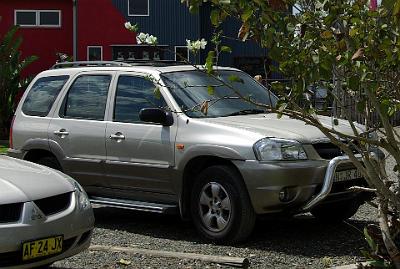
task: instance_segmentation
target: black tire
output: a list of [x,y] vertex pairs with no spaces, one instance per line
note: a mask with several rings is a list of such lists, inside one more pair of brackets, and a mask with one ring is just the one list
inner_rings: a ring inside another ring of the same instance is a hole
[[[255,224],[256,215],[250,201],[249,196],[240,174],[234,169],[228,166],[212,166],[202,171],[197,177],[192,190],[191,201],[191,213],[192,219],[196,228],[202,237],[209,241],[219,244],[231,244],[240,242],[246,240],[252,232]],[[215,186],[219,187],[218,195],[214,197],[212,190]],[[206,195],[208,203],[202,203],[202,194]],[[209,220],[210,225],[208,227],[205,220]],[[229,199],[229,211],[228,208],[227,198]],[[210,207],[217,208],[215,211]],[[223,222],[219,221],[223,218]]]
[[350,200],[328,203],[317,206],[311,210],[312,215],[318,219],[324,222],[328,223],[334,223],[341,222],[353,216],[358,210],[361,204],[358,199],[350,199]]
[[47,157],[42,157],[35,161],[35,163],[46,166],[52,168],[56,170],[62,171],[62,169],[58,161],[55,157],[49,156],[45,156]]

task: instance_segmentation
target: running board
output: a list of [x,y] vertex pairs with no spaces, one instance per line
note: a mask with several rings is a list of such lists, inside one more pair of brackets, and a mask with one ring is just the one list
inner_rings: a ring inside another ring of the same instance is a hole
[[162,214],[175,214],[179,212],[177,205],[166,204],[152,203],[140,201],[127,200],[123,199],[117,199],[101,197],[92,196],[90,199],[91,203],[106,206],[117,208],[128,209],[137,211],[150,212]]

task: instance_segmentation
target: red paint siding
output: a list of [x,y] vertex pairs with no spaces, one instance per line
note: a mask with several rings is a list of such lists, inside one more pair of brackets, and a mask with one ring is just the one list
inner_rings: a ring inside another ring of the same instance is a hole
[[95,0],[95,4],[93,0],[78,0],[78,23],[79,27],[78,32],[78,38],[79,42],[78,49],[78,60],[87,60],[87,46],[103,46],[103,60],[111,60],[112,56],[112,50],[111,45],[120,44],[129,45],[136,44],[136,38],[134,34],[125,29],[124,24],[126,21],[124,17],[114,6],[111,0]]
[[56,53],[61,52],[66,53],[71,56],[73,52],[73,36],[72,7],[72,0],[43,0],[39,1],[25,0],[0,0],[0,15],[2,18],[0,22],[0,36],[3,36],[12,25],[14,25],[14,10],[18,9],[39,10],[43,9],[54,10],[61,10],[61,18],[62,16],[61,28],[21,28],[18,33],[23,36],[23,43],[21,47],[23,57],[30,55],[37,55],[40,59],[26,69],[25,73],[30,75],[35,74],[47,69],[55,63],[56,59]]

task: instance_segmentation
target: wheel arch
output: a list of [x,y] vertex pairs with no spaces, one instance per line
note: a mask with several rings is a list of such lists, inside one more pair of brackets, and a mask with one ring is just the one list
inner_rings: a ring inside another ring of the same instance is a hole
[[243,177],[240,171],[232,161],[232,160],[217,156],[203,155],[192,158],[188,161],[185,166],[182,176],[182,185],[180,199],[180,210],[181,216],[185,219],[190,219],[190,197],[192,188],[196,177],[200,172],[209,167],[218,165],[222,165],[230,167],[236,171],[241,179],[241,183],[248,193],[248,191],[244,182]]
[[23,158],[24,160],[34,162],[44,157],[52,157],[56,158],[56,157],[51,151],[43,149],[29,149],[25,154]]

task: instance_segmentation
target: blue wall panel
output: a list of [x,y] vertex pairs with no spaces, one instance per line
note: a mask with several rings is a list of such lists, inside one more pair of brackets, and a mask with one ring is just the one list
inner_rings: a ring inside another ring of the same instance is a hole
[[114,4],[121,13],[125,16],[126,20],[133,23],[137,23],[139,27],[139,31],[151,34],[157,37],[160,45],[170,45],[170,49],[173,50],[175,46],[186,46],[186,39],[196,40],[196,39],[200,38],[200,20],[198,15],[190,14],[188,8],[178,0],[149,0],[149,16],[128,16],[128,0],[113,0]]
[[[117,9],[124,15],[127,21],[138,24],[140,32],[148,33],[158,37],[159,45],[169,45],[171,50],[174,50],[174,46],[186,46],[186,39],[195,40],[202,38],[210,40],[214,30],[210,22],[210,14],[211,8],[207,3],[203,6],[199,14],[191,14],[188,8],[178,0],[149,0],[149,16],[128,16],[128,0],[112,0]],[[255,42],[250,41],[244,42],[228,39],[224,39],[223,44],[232,47],[233,54],[224,54],[219,61],[219,65],[228,66],[234,66],[234,61],[236,57],[261,57],[266,56],[267,52],[265,49],[261,49]],[[236,39],[240,23],[232,19],[223,24],[223,30],[225,35]],[[195,63],[204,63],[206,57],[207,51],[202,51]],[[212,49],[212,45],[208,44],[207,50]],[[173,54],[166,58],[173,59]],[[193,54],[190,59],[193,61]]]

